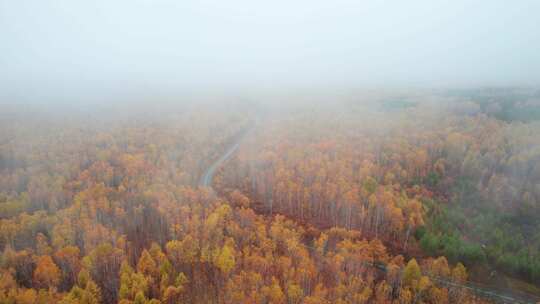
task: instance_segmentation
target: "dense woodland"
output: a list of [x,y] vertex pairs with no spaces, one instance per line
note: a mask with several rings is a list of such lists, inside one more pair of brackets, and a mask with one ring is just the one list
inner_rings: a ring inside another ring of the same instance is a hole
[[[463,91],[440,94],[369,94],[323,100],[288,100],[288,105],[269,102],[255,105],[244,102],[202,104],[174,103],[109,106],[96,109],[47,109],[39,106],[7,107],[0,116],[0,303],[289,303],[482,303],[491,301],[460,287],[483,269],[489,269],[494,277],[508,276],[534,286],[540,285],[540,127],[535,119],[520,120],[500,119],[498,98],[465,98]],[[239,142],[239,149],[214,178],[212,188],[198,186],[203,172],[233,144]],[[516,102],[534,106],[540,95],[528,92]]]
[[[487,264],[503,272],[520,277],[534,284],[540,284],[540,135],[540,122],[506,121],[498,118],[500,113],[483,109],[498,108],[498,98],[479,98],[481,102],[445,97],[417,98],[418,102],[383,99],[381,108],[376,110],[361,103],[347,102],[339,109],[322,108],[281,115],[251,138],[225,173],[225,183],[229,188],[243,183],[242,189],[254,196],[267,213],[282,213],[323,228],[334,226],[357,230],[367,237],[379,238],[395,250],[407,252],[419,247],[429,256],[445,255],[451,262],[461,262],[468,266]],[[532,113],[540,106],[538,93],[526,96],[521,104],[533,104]]]

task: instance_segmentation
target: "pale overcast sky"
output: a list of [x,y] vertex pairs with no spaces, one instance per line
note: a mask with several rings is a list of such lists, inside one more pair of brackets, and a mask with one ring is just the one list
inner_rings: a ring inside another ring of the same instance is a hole
[[46,99],[67,96],[105,96],[110,93],[153,91],[165,91],[259,88],[267,89],[323,87],[420,86],[540,85],[540,0],[502,0],[412,1],[278,0],[266,1],[248,0],[104,1],[0,0],[0,94],[1,98]]

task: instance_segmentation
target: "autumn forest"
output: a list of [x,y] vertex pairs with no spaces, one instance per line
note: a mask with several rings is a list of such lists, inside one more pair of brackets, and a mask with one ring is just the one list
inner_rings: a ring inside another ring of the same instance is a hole
[[223,303],[230,304],[484,303],[536,303],[540,298],[540,91],[529,89],[477,89],[473,90],[366,91],[349,94],[266,96],[262,98],[214,98],[201,101],[162,101],[104,104],[97,106],[2,105],[0,112],[0,303],[123,304]]

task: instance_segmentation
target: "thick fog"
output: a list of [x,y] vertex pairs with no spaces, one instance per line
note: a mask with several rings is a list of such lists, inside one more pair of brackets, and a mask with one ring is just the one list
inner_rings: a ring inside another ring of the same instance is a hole
[[540,27],[538,23],[540,2],[535,0],[523,1],[350,1],[338,0],[264,1],[242,0],[220,1],[199,0],[169,1],[88,1],[0,0],[0,98],[15,100],[66,100],[120,96],[160,95],[197,90],[273,90],[301,88],[415,87],[539,85],[540,81]]

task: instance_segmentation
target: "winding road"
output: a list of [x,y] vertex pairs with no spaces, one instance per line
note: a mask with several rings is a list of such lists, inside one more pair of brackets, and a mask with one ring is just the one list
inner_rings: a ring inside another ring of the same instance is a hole
[[216,170],[220,167],[235,153],[238,148],[243,137],[236,141],[233,145],[228,148],[224,154],[209,167],[201,177],[199,182],[199,186],[206,187],[211,187],[212,180],[215,174]]
[[217,169],[222,166],[225,162],[231,158],[238,149],[242,141],[247,135],[253,131],[257,122],[256,122],[243,131],[241,133],[237,138],[224,152],[221,157],[218,158],[214,163],[209,166],[201,177],[199,181],[198,186],[203,187],[211,187],[212,181]]
[[[441,285],[465,289],[476,294],[478,296],[487,299],[496,303],[501,303],[508,304],[512,303],[525,304],[533,304],[539,302],[540,298],[533,295],[524,293],[511,291],[503,292],[485,286],[481,286],[477,283],[471,282],[466,282],[462,284],[447,280],[443,278],[429,276],[431,280],[440,284]],[[198,185],[202,187],[211,187],[213,178],[216,172],[225,162],[231,158],[238,149],[242,140],[254,129],[254,126],[250,126],[242,135],[238,136],[237,140],[229,146],[221,156],[213,164],[209,166],[200,179]],[[376,263],[365,262],[366,266],[373,267],[386,273],[386,266]],[[312,248],[310,245],[302,245],[308,248]]]

